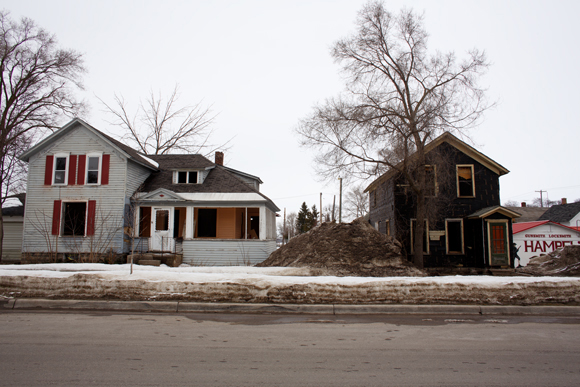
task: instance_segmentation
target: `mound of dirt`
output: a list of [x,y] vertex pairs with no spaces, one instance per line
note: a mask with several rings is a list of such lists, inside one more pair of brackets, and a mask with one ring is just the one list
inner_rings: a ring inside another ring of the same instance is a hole
[[256,266],[265,267],[271,266],[306,267],[312,269],[315,275],[355,276],[371,276],[375,277],[390,276],[425,276],[426,274],[414,266],[401,255],[401,244],[395,239],[377,231],[365,221],[361,219],[348,223],[326,223],[292,239],[284,246],[273,252],[269,258]]
[[580,276],[580,246],[566,246],[565,248],[557,250],[548,254],[531,258],[529,262],[526,266],[516,269],[517,274],[518,273],[536,276],[572,276],[576,277]]

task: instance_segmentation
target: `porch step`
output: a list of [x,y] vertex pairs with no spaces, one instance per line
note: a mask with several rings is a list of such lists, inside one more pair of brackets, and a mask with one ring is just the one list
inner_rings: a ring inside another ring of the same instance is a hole
[[151,259],[140,259],[139,261],[139,265],[159,266],[160,266],[161,262],[161,260]]
[[513,269],[490,269],[491,274],[494,276],[514,276],[515,274],[515,270]]

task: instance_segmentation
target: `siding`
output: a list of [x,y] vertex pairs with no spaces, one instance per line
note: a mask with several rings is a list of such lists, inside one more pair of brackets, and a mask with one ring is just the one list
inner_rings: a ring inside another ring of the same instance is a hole
[[22,245],[23,223],[23,218],[17,217],[19,218],[4,218],[3,227],[4,235],[2,249],[2,262],[20,261]]
[[234,266],[253,265],[263,261],[276,249],[276,244],[275,240],[185,240],[183,243],[183,262],[191,265],[208,266]]
[[[24,251],[29,252],[46,252],[50,251],[65,252],[86,252],[104,248],[110,248],[121,252],[123,244],[123,235],[122,228],[123,224],[126,184],[126,159],[92,133],[79,124],[69,135],[56,141],[47,148],[31,157],[29,164],[29,170],[27,184],[27,204],[24,225],[23,241]],[[98,186],[77,185],[73,186],[44,186],[46,155],[64,152],[76,155],[94,152],[102,152],[110,155],[109,184]],[[55,200],[90,200],[96,200],[96,209],[95,236],[91,237],[65,238],[50,235],[50,225],[52,221],[52,208]]]

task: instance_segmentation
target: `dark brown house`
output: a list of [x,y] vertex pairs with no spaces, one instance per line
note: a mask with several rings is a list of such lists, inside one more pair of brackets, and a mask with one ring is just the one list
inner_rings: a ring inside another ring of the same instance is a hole
[[[426,146],[427,165],[425,165],[428,183],[426,203],[427,207],[427,219],[425,219],[424,262],[425,267],[513,267],[513,260],[510,248],[513,242],[512,231],[512,220],[520,215],[500,205],[499,177],[508,173],[507,169],[449,133],[445,133]],[[365,191],[369,193],[370,223],[380,232],[394,236],[402,242],[408,256],[412,255],[412,231],[416,221],[415,217],[416,197],[411,192],[402,175],[395,170],[391,170],[372,182]]]

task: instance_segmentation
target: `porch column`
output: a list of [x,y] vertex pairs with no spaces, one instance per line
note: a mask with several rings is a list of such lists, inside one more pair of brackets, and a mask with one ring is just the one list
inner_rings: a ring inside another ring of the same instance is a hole
[[267,239],[267,231],[268,233],[267,226],[267,222],[268,224],[266,217],[267,215],[265,206],[260,206],[259,211],[259,229],[260,227],[259,234],[260,234],[258,239],[263,240]]
[[194,235],[194,207],[192,206],[187,206],[186,209],[185,231],[185,239],[193,239]]

